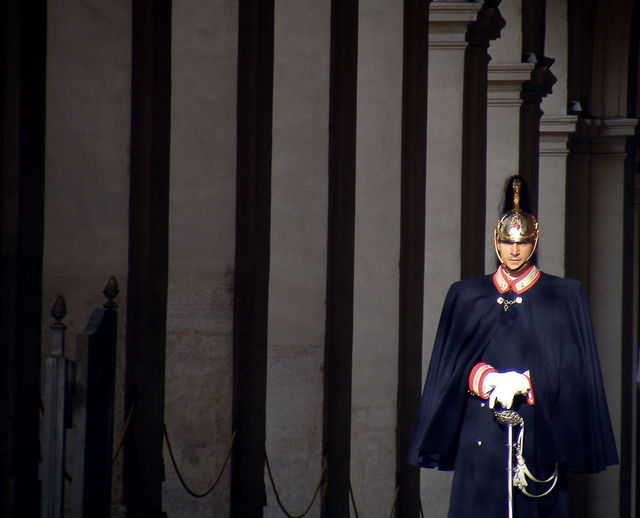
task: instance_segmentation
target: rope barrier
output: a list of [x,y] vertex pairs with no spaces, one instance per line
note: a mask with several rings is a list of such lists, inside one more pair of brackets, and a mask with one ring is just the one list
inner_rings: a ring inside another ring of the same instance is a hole
[[196,498],[201,498],[207,496],[217,485],[228,463],[233,447],[238,430],[234,430],[223,464],[214,480],[206,490],[200,493],[197,492],[188,487],[179,469],[173,453],[167,430],[166,423],[163,424],[164,434],[172,464],[180,482],[184,489],[192,496]]
[[[389,518],[392,518],[395,510],[396,510],[397,501],[399,494],[400,488],[401,487],[397,486],[395,491],[393,500],[391,508],[389,514]],[[354,512],[356,518],[358,518],[358,512],[356,506],[352,488],[350,481],[349,483],[349,493],[352,505]],[[421,518],[424,518],[424,514],[421,500],[419,497],[419,510]]]
[[322,467],[320,476],[312,497],[305,509],[301,514],[296,515],[292,514],[284,507],[282,503],[274,481],[272,472],[268,457],[265,450],[265,461],[269,478],[278,504],[283,513],[289,518],[302,518],[309,512],[316,498],[324,480],[327,469],[327,464],[326,457],[323,457]]
[[[199,493],[191,489],[187,484],[177,464],[167,430],[166,423],[163,423],[164,436],[172,464],[179,480],[184,489],[193,497],[200,498],[207,496],[217,485],[229,461],[238,430],[234,430],[222,465],[214,480],[206,490]],[[278,504],[283,513],[289,518],[302,518],[308,514],[322,487],[324,493],[323,483],[327,470],[327,459],[323,457],[321,473],[313,494],[309,502],[302,513],[296,515],[289,512],[283,505],[274,480],[269,460],[265,450],[265,462],[269,478]],[[135,401],[130,408],[116,448],[112,456],[112,465],[116,461],[121,451],[133,414],[135,406]],[[352,486],[349,480],[349,495],[355,518],[359,517]],[[389,517],[392,518],[397,504],[400,487],[398,486],[395,491]],[[419,509],[421,518],[424,518],[424,513],[421,500]],[[44,404],[40,397],[40,412],[44,415]],[[71,482],[71,477],[65,468],[64,475],[67,480]]]
[[134,401],[131,406],[122,431],[120,437],[117,447],[112,456],[112,464],[114,464],[120,452],[124,442],[125,436],[129,426],[133,413],[135,405]]

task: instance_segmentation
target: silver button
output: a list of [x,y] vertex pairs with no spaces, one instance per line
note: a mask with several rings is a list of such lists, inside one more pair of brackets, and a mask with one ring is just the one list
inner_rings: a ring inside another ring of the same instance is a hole
[[477,441],[477,446],[480,447],[482,445],[482,441],[480,440]]
[[483,402],[479,405],[483,408],[484,408],[486,404]]

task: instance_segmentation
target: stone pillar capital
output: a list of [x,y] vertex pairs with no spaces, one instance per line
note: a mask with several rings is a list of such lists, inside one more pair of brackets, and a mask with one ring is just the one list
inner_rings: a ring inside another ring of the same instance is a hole
[[540,156],[566,156],[569,151],[567,145],[569,135],[575,132],[576,125],[578,121],[578,117],[574,115],[543,115],[540,122]]
[[578,154],[606,155],[610,158],[622,158],[626,157],[626,146],[627,138],[634,135],[639,119],[631,118],[590,119],[580,118],[577,125],[576,132],[570,143],[571,151]]
[[519,107],[522,101],[520,95],[523,83],[530,79],[534,65],[529,63],[489,63],[488,68],[488,106],[506,106]]
[[431,3],[429,7],[429,48],[434,49],[464,49],[467,45],[466,36],[469,24],[476,21],[479,12],[482,7],[481,3],[463,2],[456,3],[450,2],[437,1]]

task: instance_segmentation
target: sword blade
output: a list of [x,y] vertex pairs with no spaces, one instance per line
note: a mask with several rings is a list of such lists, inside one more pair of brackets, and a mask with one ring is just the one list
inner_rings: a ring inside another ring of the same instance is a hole
[[507,482],[508,508],[508,517],[513,518],[513,448],[513,425],[509,423],[507,426]]

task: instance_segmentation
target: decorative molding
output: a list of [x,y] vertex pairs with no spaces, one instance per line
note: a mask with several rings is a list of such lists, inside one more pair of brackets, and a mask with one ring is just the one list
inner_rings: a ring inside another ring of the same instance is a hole
[[521,89],[524,82],[530,79],[534,64],[524,63],[489,63],[488,68],[488,106],[501,106],[518,107],[522,104],[521,94]]
[[432,25],[453,24],[451,25],[463,24],[466,32],[466,25],[471,22],[476,20],[478,11],[483,7],[483,4],[478,2],[456,2],[434,1],[429,5],[429,20],[430,30]]
[[551,134],[560,134],[558,133],[569,134],[575,132],[577,123],[579,119],[577,115],[548,115],[544,114],[541,119],[541,133],[543,132]]
[[567,156],[569,152],[568,145],[569,136],[575,132],[578,119],[576,115],[543,115],[540,122],[540,128],[539,151],[540,156]]
[[467,46],[466,35],[469,24],[476,21],[478,13],[482,7],[481,3],[464,2],[456,3],[439,1],[441,2],[432,2],[429,7],[429,49],[464,50]]
[[638,124],[638,119],[626,118],[594,119],[579,118],[577,126],[575,136],[571,141],[571,150],[578,154],[607,155],[607,158],[614,159],[623,159],[627,157],[626,148],[626,144],[627,138],[634,135]]

